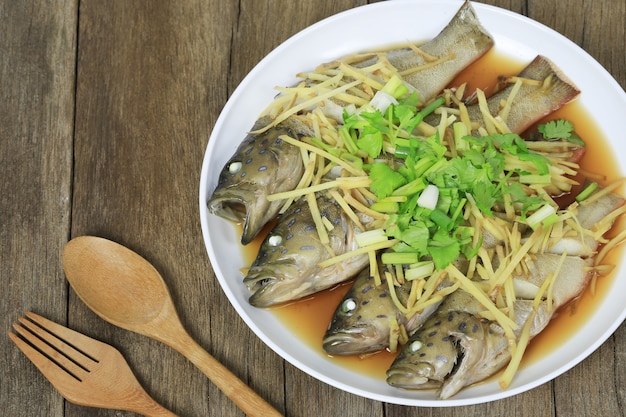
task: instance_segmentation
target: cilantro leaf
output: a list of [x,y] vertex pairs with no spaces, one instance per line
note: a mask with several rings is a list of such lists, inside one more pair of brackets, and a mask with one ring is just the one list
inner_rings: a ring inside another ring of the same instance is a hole
[[428,228],[424,222],[415,222],[408,228],[401,233],[400,237],[402,241],[421,254],[425,254],[427,250],[428,242],[430,237]]
[[395,171],[384,162],[377,162],[370,167],[369,177],[372,181],[370,188],[373,193],[380,199],[389,196],[397,188],[407,183],[405,178],[399,172]]
[[485,181],[476,184],[472,191],[473,196],[477,207],[483,212],[491,215],[492,211],[492,208],[498,200],[496,197],[498,194],[497,189],[497,185],[491,182],[486,182]]
[[534,165],[540,175],[544,175],[549,173],[550,161],[544,156],[537,153],[531,152],[526,153],[517,155],[520,160],[530,162]]
[[[523,219],[546,203],[543,197],[529,190],[528,184],[544,184],[544,177],[550,176],[550,161],[540,154],[529,149],[525,140],[517,134],[508,133],[485,136],[460,135],[455,141],[461,145],[453,156],[437,133],[431,136],[416,136],[415,128],[427,115],[443,103],[442,99],[435,100],[422,109],[417,108],[417,96],[413,94],[398,99],[398,103],[390,105],[383,114],[379,111],[344,114],[344,126],[339,129],[349,151],[357,159],[367,154],[369,158],[363,165],[371,181],[370,189],[379,200],[391,196],[399,202],[375,202],[372,206],[388,215],[384,228],[386,235],[399,240],[392,250],[396,252],[413,252],[420,258],[432,259],[437,269],[442,270],[462,254],[469,258],[475,256],[482,241],[481,237],[474,243],[474,227],[467,224],[466,205],[472,204],[485,215],[494,216],[493,209],[499,204],[515,203],[514,212]],[[539,130],[546,140],[577,140],[572,124],[564,120],[556,120],[539,126]],[[438,187],[438,197],[433,209],[422,207],[416,203],[421,192],[429,184]],[[387,149],[393,149],[395,160],[394,165],[383,162],[373,162]],[[389,210],[382,205],[393,203],[395,209]]]
[[546,140],[559,139],[569,139],[574,131],[574,127],[572,123],[567,120],[560,119],[556,120],[553,120],[538,126],[538,130],[543,136]]
[[449,264],[455,261],[459,256],[461,252],[461,248],[458,240],[442,231],[439,231],[434,234],[431,241],[428,246],[428,251],[431,256],[436,268],[439,270],[446,268]]
[[418,107],[419,103],[419,97],[417,93],[418,92],[412,92],[411,94],[406,96],[399,99],[398,98],[399,104],[399,105],[404,106],[415,109]]
[[379,131],[367,129],[367,130],[363,132],[356,142],[357,147],[362,150],[366,152],[371,158],[375,158],[379,156],[382,151],[383,143],[383,134]]

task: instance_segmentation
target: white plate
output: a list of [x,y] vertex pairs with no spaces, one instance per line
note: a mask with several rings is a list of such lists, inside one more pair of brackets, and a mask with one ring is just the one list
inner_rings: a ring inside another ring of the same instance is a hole
[[[272,312],[250,306],[247,300],[250,294],[243,284],[239,269],[245,266],[236,229],[232,224],[207,213],[206,204],[218,178],[220,170],[233,153],[260,113],[276,94],[274,86],[288,86],[296,81],[295,74],[348,54],[409,41],[425,41],[437,35],[453,16],[463,2],[456,0],[399,0],[372,4],[337,14],[307,28],[286,41],[264,58],[243,80],[225,106],[217,121],[208,144],[202,168],[199,199],[202,231],[208,253],[218,280],[233,306],[254,333],[276,352],[299,369],[335,387],[371,399],[398,404],[422,406],[454,406],[481,403],[511,396],[529,390],[562,374],[588,356],[610,336],[626,317],[623,300],[626,289],[626,272],[620,267],[605,300],[582,327],[565,343],[519,371],[510,387],[503,392],[495,381],[468,388],[446,401],[437,400],[433,391],[415,392],[401,391],[388,386],[385,381],[368,377],[340,366],[291,334]],[[476,3],[474,6],[483,25],[494,36],[497,50],[523,62],[529,62],[540,53],[554,61],[582,91],[580,99],[586,109],[603,109],[594,118],[605,137],[609,138],[620,167],[626,167],[626,144],[617,140],[623,137],[623,116],[626,109],[626,95],[617,82],[586,52],[558,33],[528,18],[499,8]]]

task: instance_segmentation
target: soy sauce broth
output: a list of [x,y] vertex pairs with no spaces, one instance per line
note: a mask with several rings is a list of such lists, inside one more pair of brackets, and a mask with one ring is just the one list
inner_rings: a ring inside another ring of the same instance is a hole
[[[313,295],[301,300],[271,308],[288,330],[304,341],[321,355],[330,356],[322,349],[322,339],[336,307],[353,282],[349,281],[333,288]],[[597,278],[592,289],[588,287],[581,297],[560,310],[544,331],[533,339],[526,350],[520,369],[544,356],[569,339],[586,321],[590,314],[602,301],[609,290],[615,274]],[[603,175],[605,185],[622,177],[619,167],[605,138],[600,136],[598,127],[580,103],[575,100],[539,122],[557,119],[566,119],[573,122],[577,133],[586,143],[586,153],[580,165],[586,171]],[[456,77],[449,85],[457,86],[466,81],[469,93],[480,87],[488,96],[494,93],[499,75],[516,75],[528,64],[506,56],[496,50],[492,50]],[[397,354],[386,351],[360,356],[333,356],[333,362],[367,376],[385,379],[387,370]],[[254,260],[264,236],[269,232],[272,226],[268,226],[255,241],[243,248],[244,257],[248,266]],[[622,250],[618,246],[605,259],[605,263],[616,264],[620,261]],[[610,233],[626,228],[625,220],[620,220]],[[492,381],[496,376],[487,379]]]

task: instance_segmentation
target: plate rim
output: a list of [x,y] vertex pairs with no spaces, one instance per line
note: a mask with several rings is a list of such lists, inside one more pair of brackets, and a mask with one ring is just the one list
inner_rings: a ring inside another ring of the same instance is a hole
[[[206,148],[201,171],[199,201],[203,238],[213,269],[222,289],[232,305],[249,328],[271,349],[297,368],[323,382],[350,393],[379,401],[403,405],[438,407],[479,404],[506,398],[522,393],[545,383],[566,372],[585,359],[610,337],[626,318],[626,309],[622,309],[621,315],[591,344],[566,365],[560,367],[538,379],[491,395],[486,395],[475,398],[464,398],[458,395],[449,400],[404,398],[394,397],[370,392],[366,393],[340,381],[330,381],[327,375],[306,365],[275,342],[267,338],[262,328],[257,325],[237,300],[237,296],[231,287],[223,282],[225,274],[209,243],[206,203],[209,183],[208,179],[210,152],[216,145],[215,132],[221,132],[225,117],[231,111],[236,99],[255,75],[285,50],[302,38],[307,36],[338,20],[346,19],[362,13],[366,10],[373,14],[377,9],[400,8],[407,5],[435,5],[456,11],[462,2],[455,0],[395,0],[365,5],[346,10],[321,20],[301,30],[283,42],[264,57],[241,81],[223,108],[214,126]],[[614,88],[621,92],[621,99],[626,109],[626,94],[614,78],[587,52],[566,37],[547,26],[530,18],[509,10],[487,4],[472,2],[480,20],[485,22],[480,13],[490,13],[503,16],[533,27],[548,34],[575,51],[576,56],[584,58],[586,63],[605,76],[604,82],[613,83]]]

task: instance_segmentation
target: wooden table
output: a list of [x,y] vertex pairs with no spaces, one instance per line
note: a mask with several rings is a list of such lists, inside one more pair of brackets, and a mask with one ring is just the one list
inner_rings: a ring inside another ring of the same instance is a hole
[[[203,154],[218,114],[241,79],[263,56],[296,32],[334,13],[373,2],[364,0],[184,0],[49,1],[1,0],[0,5],[0,141],[0,278],[1,282],[0,325],[5,333],[16,319],[29,309],[120,348],[149,394],[182,416],[234,416],[242,413],[181,355],[150,339],[110,326],[86,308],[69,288],[59,259],[63,246],[72,237],[87,234],[101,235],[129,246],[154,263],[168,283],[182,320],[194,338],[277,408],[289,416],[626,416],[626,325],[622,325],[599,350],[569,372],[529,392],[507,399],[482,405],[448,409],[426,409],[380,403],[340,391],[310,377],[280,358],[251,332],[230,305],[214,277],[201,236],[198,209],[198,183]],[[487,0],[491,4],[524,14],[564,34],[591,54],[625,87],[626,83],[625,33],[626,7],[625,0]],[[119,416],[132,414],[87,408],[67,403],[6,337],[0,337],[0,402],[3,415],[18,417],[47,416]]]

